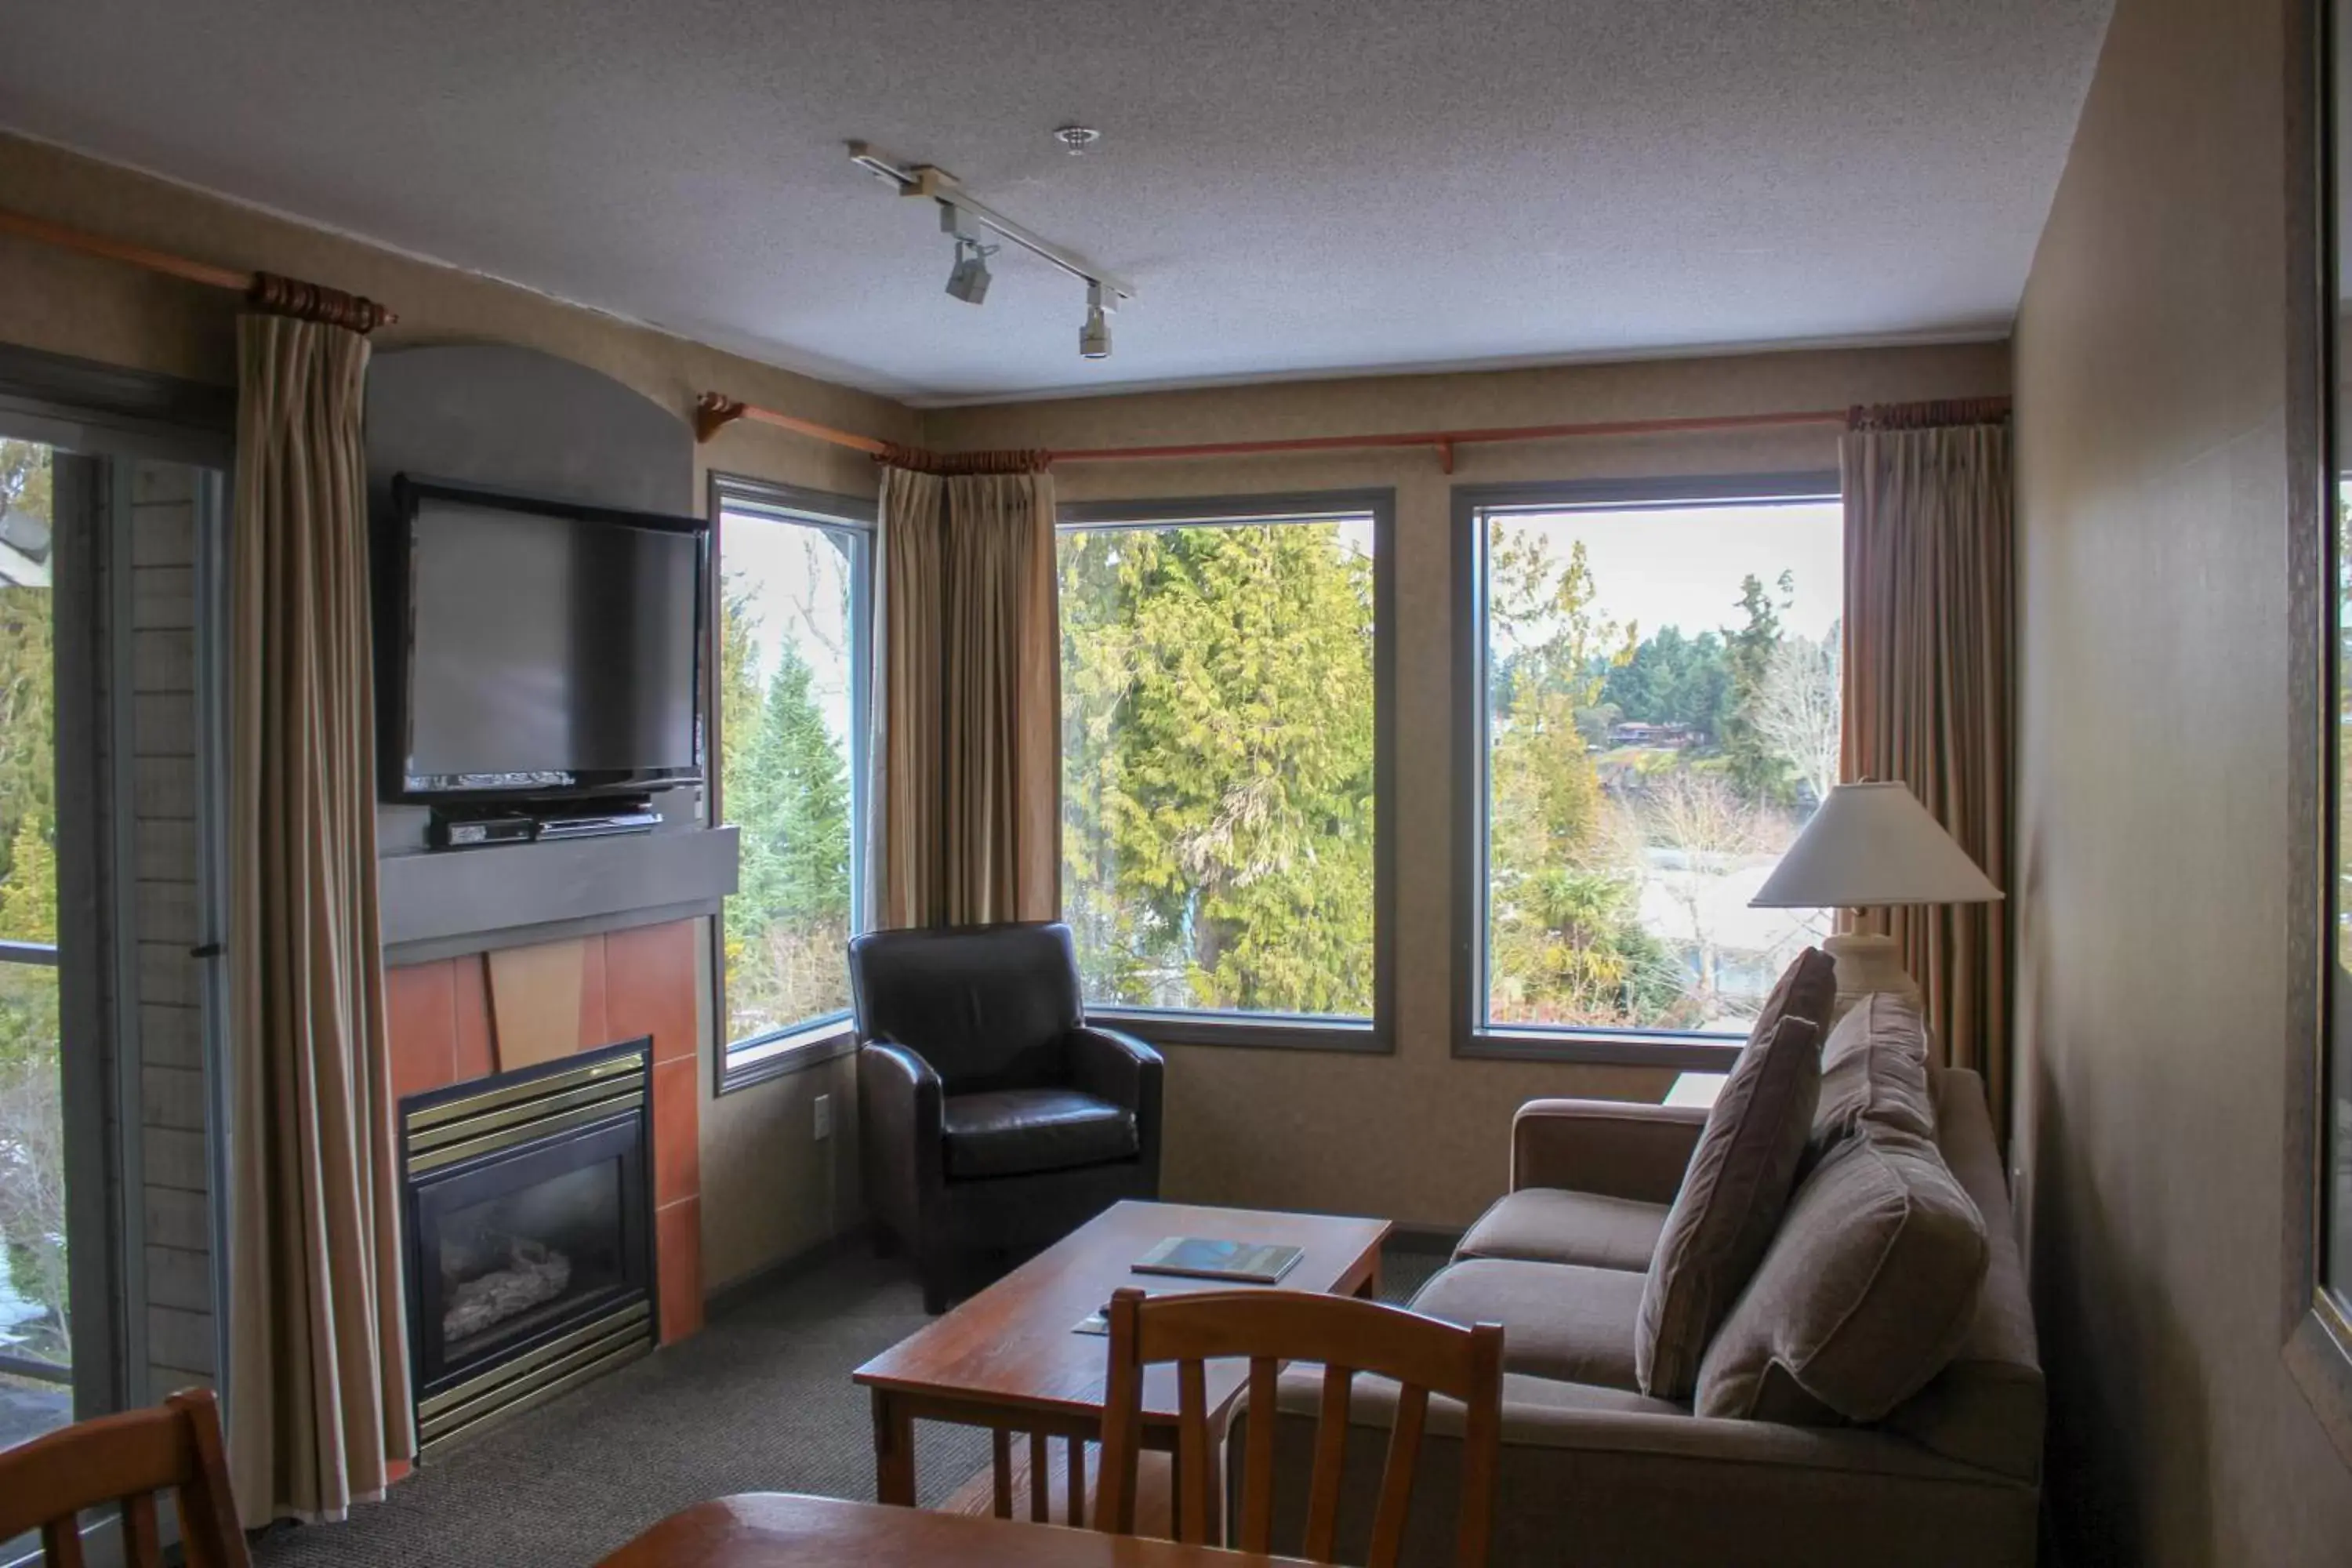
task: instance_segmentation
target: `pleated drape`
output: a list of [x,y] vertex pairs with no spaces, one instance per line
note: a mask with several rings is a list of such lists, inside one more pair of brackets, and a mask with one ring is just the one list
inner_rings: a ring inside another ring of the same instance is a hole
[[[2011,441],[2006,422],[1976,422],[1921,428],[1852,428],[1842,440],[1845,584],[1843,768],[1844,778],[1903,781],[1996,883],[2005,886],[2011,862],[2013,610]],[[1983,1075],[1997,1127],[2005,1127],[2010,1084],[2010,963],[2007,905],[1999,903],[1880,910],[1927,998],[1929,1021],[1944,1061]]]
[[240,321],[241,376],[236,506],[232,534],[231,890],[232,1265],[229,1447],[236,1495],[248,1522],[281,1515],[331,1520],[384,1489],[397,1465],[414,1456],[399,1251],[400,1225],[378,919],[367,536],[362,415],[367,339],[342,328],[268,315]]
[[936,475],[891,466],[884,469],[874,631],[877,676],[872,751],[879,772],[869,868],[879,927],[963,925],[1058,916],[1059,702],[1052,479],[1044,473]]

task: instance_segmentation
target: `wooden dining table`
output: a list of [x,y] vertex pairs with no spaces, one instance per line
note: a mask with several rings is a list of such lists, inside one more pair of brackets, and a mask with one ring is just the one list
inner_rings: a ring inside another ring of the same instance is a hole
[[667,1517],[604,1560],[600,1568],[908,1568],[917,1564],[979,1568],[1247,1568],[1251,1565],[1297,1564],[1296,1560],[1061,1526],[785,1493],[747,1493],[704,1501]]

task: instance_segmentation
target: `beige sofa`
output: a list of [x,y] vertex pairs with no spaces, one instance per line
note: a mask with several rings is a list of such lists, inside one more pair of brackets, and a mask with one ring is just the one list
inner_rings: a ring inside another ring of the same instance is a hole
[[[1948,1365],[1874,1424],[1845,1423],[1825,1408],[1796,1422],[1716,1418],[1639,1393],[1634,1370],[1635,1320],[1652,1253],[1707,1115],[1703,1110],[1568,1100],[1530,1102],[1513,1125],[1510,1192],[1466,1234],[1452,1262],[1416,1295],[1414,1309],[1452,1321],[1498,1321],[1507,1327],[1504,1427],[1492,1563],[1632,1567],[1648,1564],[2030,1564],[2034,1559],[2043,1424],[2042,1381],[2005,1184],[1980,1080],[1971,1072],[1923,1069],[1914,1123],[1933,1122],[1934,1145],[1982,1217],[1987,1263],[1971,1317],[1964,1292],[1953,1310],[1966,1331]],[[1459,1409],[1435,1401],[1414,1495],[1407,1562],[1447,1563],[1458,1460]],[[1294,1366],[1280,1383],[1276,1551],[1296,1550],[1320,1372]],[[1360,1563],[1386,1434],[1359,1429],[1349,1439],[1342,1560]],[[1800,1180],[1790,1211],[1754,1279],[1763,1281],[1782,1247],[1781,1289],[1803,1253],[1796,1231],[1839,1225]],[[1350,1420],[1358,1429],[1387,1426],[1394,1388],[1360,1377]],[[1839,1139],[1857,1136],[1852,1117],[1837,1125],[1826,1087],[1807,1163],[1818,1167]],[[1808,1403],[1791,1385],[1780,1405]]]

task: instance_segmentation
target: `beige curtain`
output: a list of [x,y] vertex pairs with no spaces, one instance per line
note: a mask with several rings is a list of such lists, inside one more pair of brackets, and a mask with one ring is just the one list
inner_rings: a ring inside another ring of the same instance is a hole
[[[2003,404],[1958,404],[1857,411],[1842,447],[1846,580],[1843,632],[1843,776],[1902,781],[2005,890],[2011,862],[2012,578],[2011,438]],[[1944,1061],[1984,1075],[1997,1127],[2005,1127],[2009,1084],[2009,928],[2006,904],[1882,910],[1874,918],[1901,941],[1909,971],[1921,984]]]
[[231,1004],[233,1217],[229,1445],[235,1489],[248,1523],[281,1515],[329,1520],[382,1491],[412,1454],[393,1122],[377,915],[373,717],[362,409],[367,340],[341,327],[258,314],[241,320],[239,438],[232,544]]
[[884,469],[874,631],[877,676],[873,755],[879,773],[870,871],[877,926],[914,927],[1056,918],[1058,911],[1058,652],[1052,478],[1044,471],[940,475],[891,465]]

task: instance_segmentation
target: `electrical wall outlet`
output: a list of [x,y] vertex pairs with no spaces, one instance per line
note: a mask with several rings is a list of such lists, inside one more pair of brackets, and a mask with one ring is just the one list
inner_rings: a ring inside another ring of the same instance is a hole
[[815,1096],[814,1102],[814,1137],[820,1142],[830,1138],[832,1131],[832,1117],[831,1096],[827,1093]]

